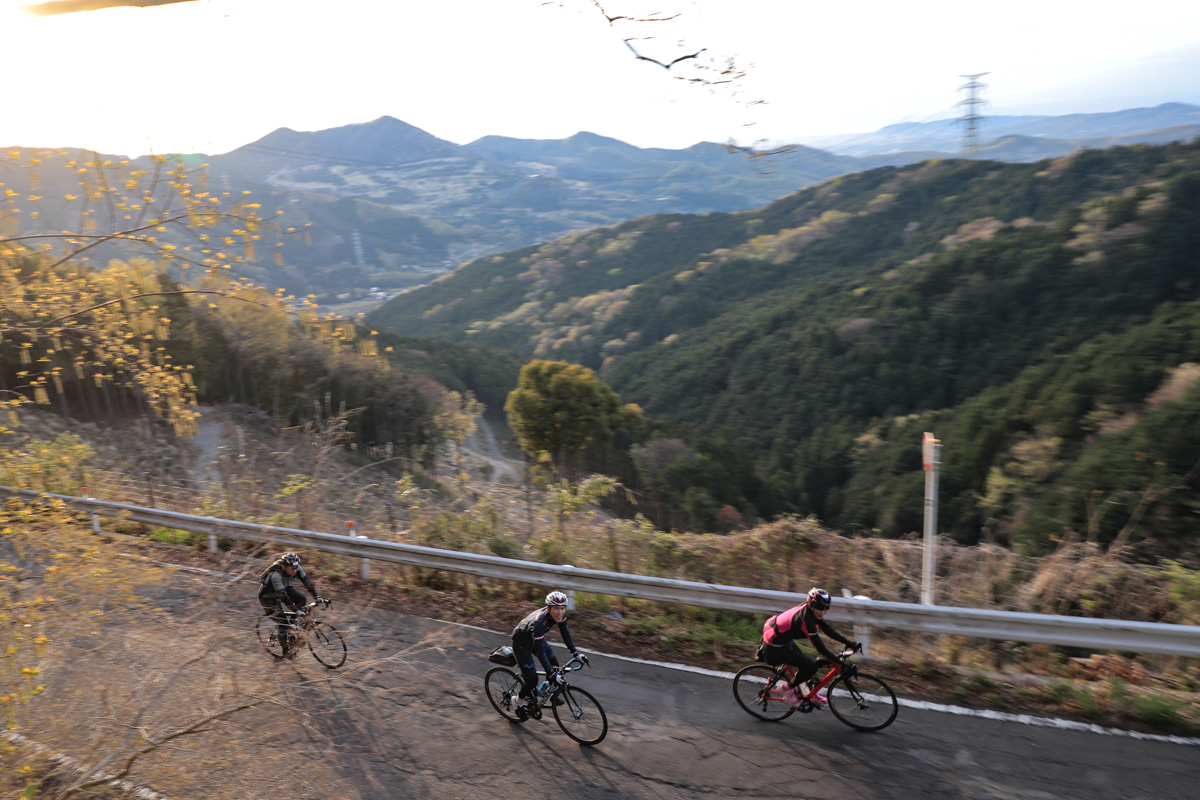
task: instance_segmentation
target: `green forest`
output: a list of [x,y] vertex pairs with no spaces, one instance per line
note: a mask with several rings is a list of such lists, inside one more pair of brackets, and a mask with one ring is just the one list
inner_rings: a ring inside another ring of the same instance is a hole
[[616,476],[633,490],[637,510],[668,529],[723,530],[783,514],[811,515],[847,533],[901,536],[920,529],[924,495],[919,443],[925,430],[943,440],[941,527],[961,542],[995,541],[1042,553],[1067,531],[1144,544],[1143,551],[1194,559],[1200,437],[1200,224],[1200,143],[1090,150],[1034,164],[939,160],[834,178],[750,213],[652,216],[477,261],[386,304],[368,318],[382,332],[458,342],[520,360],[553,359],[589,366],[627,402],[641,406],[646,419],[590,453],[590,467]]

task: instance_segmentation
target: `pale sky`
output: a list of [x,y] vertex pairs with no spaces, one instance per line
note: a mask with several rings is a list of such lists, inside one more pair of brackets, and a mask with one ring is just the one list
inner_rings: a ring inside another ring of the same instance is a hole
[[[0,0],[0,35],[6,67],[0,125],[0,147],[88,147],[107,153],[226,152],[283,127],[310,132],[390,115],[444,139],[463,144],[488,134],[556,140],[584,129],[641,146],[680,148],[702,141],[798,141],[805,136],[873,131],[891,123],[952,117],[963,74],[986,72],[986,114],[1059,114],[1113,110],[1177,101],[1200,105],[1200,3],[1195,0],[1010,0],[987,3],[935,0],[837,2],[798,0],[602,0],[610,15],[676,11],[682,16],[670,22],[608,25],[591,0],[209,0],[149,8],[124,8],[49,17],[21,16],[18,0]],[[733,86],[706,87],[670,77],[695,62],[683,62],[671,71],[635,59],[622,38],[653,36],[634,42],[639,51],[663,61],[707,47],[701,58],[734,56],[749,73]]]

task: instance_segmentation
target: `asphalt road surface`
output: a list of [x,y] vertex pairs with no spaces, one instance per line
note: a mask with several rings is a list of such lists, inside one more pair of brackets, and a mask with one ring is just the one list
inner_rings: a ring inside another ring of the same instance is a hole
[[[401,724],[389,725],[390,734],[406,744],[417,766],[434,771],[437,780],[411,780],[403,787],[408,797],[483,798],[506,784],[523,784],[537,797],[669,799],[736,796],[762,798],[1115,798],[1196,798],[1200,772],[1200,747],[1041,727],[903,708],[895,724],[878,733],[860,733],[842,724],[826,710],[769,724],[752,718],[735,704],[728,679],[596,656],[591,658],[591,667],[573,675],[573,683],[589,690],[603,703],[611,725],[607,739],[595,748],[580,747],[565,737],[551,718],[514,725],[497,716],[484,697],[480,678],[489,666],[484,657],[503,637],[461,627],[448,633],[464,649],[421,656],[427,697],[437,697],[418,737]],[[415,631],[447,631],[446,624],[410,619],[396,622]],[[417,676],[379,676],[401,688]]]
[[[902,707],[897,721],[884,731],[864,734],[844,726],[827,709],[769,724],[750,717],[732,699],[730,679],[591,654],[591,667],[572,675],[572,682],[596,695],[610,719],[608,737],[597,747],[582,747],[566,737],[550,715],[517,726],[500,717],[487,702],[483,687],[487,653],[507,639],[504,635],[389,612],[336,605],[327,618],[349,635],[351,658],[338,674],[354,677],[343,683],[302,685],[287,694],[289,705],[246,712],[203,736],[188,737],[157,760],[148,759],[134,780],[175,798],[231,798],[488,800],[514,794],[536,798],[671,800],[698,798],[940,798],[1193,799],[1200,795],[1200,746],[1027,725]],[[306,652],[291,661],[272,661],[243,630],[253,620],[250,591],[238,586],[222,619],[235,628],[213,669],[229,670],[229,677],[191,678],[187,697],[222,697],[222,684],[277,686],[331,675]],[[203,615],[180,624],[144,629],[129,641],[59,666],[55,685],[77,687],[101,674],[114,685],[126,667],[132,680],[145,680],[149,654],[165,652],[205,624]],[[196,610],[190,589],[160,598],[167,615]],[[64,712],[85,720],[98,713],[80,706]],[[69,749],[71,742],[60,738],[51,744]]]

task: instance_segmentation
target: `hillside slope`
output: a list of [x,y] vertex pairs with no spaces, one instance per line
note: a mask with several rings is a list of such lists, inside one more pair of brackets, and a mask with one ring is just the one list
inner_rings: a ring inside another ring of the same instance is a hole
[[[1200,229],[1193,223],[1200,208],[1200,145],[1176,145],[1081,152],[1073,157],[1027,165],[934,161],[905,169],[885,168],[834,179],[750,213],[648,217],[474,263],[378,309],[371,324],[408,335],[428,335],[594,366],[615,389],[655,418],[684,424],[694,432],[724,430],[750,452],[764,487],[746,502],[760,513],[810,512],[841,526],[877,528],[895,534],[920,527],[919,465],[915,461],[924,414],[961,408],[990,391],[1047,391],[1059,407],[1042,413],[1011,405],[992,433],[974,428],[969,441],[947,441],[948,463],[964,447],[971,452],[947,495],[946,525],[965,541],[975,540],[986,521],[990,474],[1012,459],[1010,450],[1026,441],[1055,442],[1040,480],[1043,493],[1092,448],[1098,418],[1140,406],[1182,364],[1200,359],[1192,340],[1179,341],[1139,368],[1130,342],[1172,315],[1187,330],[1196,316],[1176,305],[1200,298]],[[1101,379],[1058,396],[1025,370],[1078,358],[1097,336],[1112,336],[1110,368],[1139,376],[1109,392]],[[1025,505],[995,505],[1016,537],[1045,542],[1057,523],[1087,524],[1062,508],[1034,525]],[[907,436],[910,456],[866,468],[877,439]],[[1166,462],[1181,477],[1195,459],[1186,436]],[[1146,477],[1130,466],[1112,485],[1115,492],[1144,488]],[[1073,493],[1105,486],[1092,474],[1071,477]],[[881,432],[885,420],[903,418],[914,424]],[[868,474],[874,488],[850,489],[857,476]],[[891,475],[910,491],[890,488]]]

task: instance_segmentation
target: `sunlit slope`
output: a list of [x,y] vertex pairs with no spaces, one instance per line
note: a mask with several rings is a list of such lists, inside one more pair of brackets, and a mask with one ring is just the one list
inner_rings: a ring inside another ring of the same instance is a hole
[[[380,308],[372,323],[393,330],[507,348],[523,356],[567,359],[598,368],[624,400],[641,404],[650,416],[705,430],[721,427],[750,448],[773,491],[757,505],[817,514],[830,522],[912,530],[910,509],[878,496],[860,508],[847,507],[847,491],[877,443],[892,435],[879,422],[956,407],[1027,378],[1026,370],[1077,356],[1098,336],[1116,337],[1108,363],[1137,373],[1135,359],[1121,357],[1124,336],[1200,296],[1200,145],[1134,146],[1025,165],[951,161],[884,169],[833,179],[754,212],[645,218],[480,261]],[[990,468],[1003,468],[1007,450],[1044,423],[1057,434],[1056,470],[1082,456],[1088,431],[1118,403],[1140,403],[1183,362],[1200,360],[1185,341],[1164,350],[1133,383],[1115,373],[1047,394],[1056,413],[1008,405],[996,431],[974,433],[983,443],[951,492],[960,492],[947,519],[977,535]],[[919,465],[906,456],[873,472],[909,476]]]

